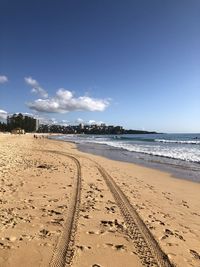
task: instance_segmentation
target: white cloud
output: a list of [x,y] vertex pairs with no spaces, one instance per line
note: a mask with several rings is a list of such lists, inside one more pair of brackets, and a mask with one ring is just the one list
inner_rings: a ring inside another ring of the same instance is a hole
[[34,117],[34,114],[26,112],[22,112],[23,115],[25,116]]
[[102,121],[101,121],[89,120],[87,124],[92,125],[100,125],[104,122]]
[[58,124],[58,121],[54,118],[49,118],[48,123],[49,124]]
[[69,121],[67,120],[61,120],[61,123],[69,123]]
[[5,120],[7,118],[8,114],[6,111],[0,109],[0,119],[4,119]]
[[46,124],[51,125],[56,124],[66,126],[68,126],[69,122],[68,120],[63,120],[59,121],[55,118],[51,118],[47,115],[44,115],[44,116],[40,114],[35,114],[34,117],[35,118],[39,120],[40,124]]
[[102,121],[100,121],[92,120],[92,119],[88,121],[84,121],[83,119],[79,118],[74,122],[77,123],[82,123],[86,125],[100,125],[105,122]]
[[64,126],[68,126],[69,125],[69,121],[65,120],[61,120],[58,124]]
[[81,96],[76,98],[71,91],[61,88],[56,92],[56,96],[51,98],[43,99],[38,99],[33,102],[26,104],[32,109],[40,112],[57,113],[65,113],[71,111],[101,111],[105,110],[108,106],[109,105],[109,101],[105,99],[97,99],[86,96]]
[[68,126],[69,125],[69,121],[65,120],[58,121],[57,119],[53,118],[39,116],[35,117],[39,120],[40,124],[56,125]]
[[2,84],[8,82],[8,80],[7,76],[3,75],[0,75],[0,84]]
[[44,117],[46,116],[35,115],[34,117],[39,120],[39,123],[42,124],[48,124],[50,125],[54,124],[58,124],[58,121],[54,118]]
[[46,90],[43,89],[38,82],[31,77],[25,77],[24,79],[27,84],[32,87],[32,88],[31,92],[39,95],[44,98],[47,98],[48,96],[48,92],[47,94]]
[[77,119],[76,119],[75,123],[83,123],[85,121],[83,119],[79,118]]
[[93,125],[91,124],[96,124],[96,121],[94,120],[90,120],[89,119],[88,124]]

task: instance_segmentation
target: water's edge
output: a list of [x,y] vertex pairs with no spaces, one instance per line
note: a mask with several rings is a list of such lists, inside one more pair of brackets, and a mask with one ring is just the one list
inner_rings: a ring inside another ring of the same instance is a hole
[[[111,147],[107,145],[99,144],[79,144],[75,143],[76,146],[79,151],[95,155],[98,155],[112,160],[137,164],[141,166],[150,168],[155,169],[166,172],[171,174],[174,178],[187,180],[190,181],[200,183],[200,172],[197,170],[193,170],[186,168],[188,167],[183,168],[183,166],[179,166],[172,163],[171,165],[169,162],[162,162],[158,160],[154,157],[150,155],[148,162],[145,156],[145,161],[142,157],[142,155],[139,157],[134,157],[134,153],[120,149]],[[74,142],[69,142],[72,143]]]
[[75,144],[79,151],[91,154],[96,155],[102,156],[109,159],[123,162],[127,162],[137,164],[141,166],[160,170],[171,174],[171,176],[175,178],[182,179],[194,182],[200,183],[200,166],[199,162],[192,162],[184,160],[176,159],[168,157],[155,155],[132,151],[120,147],[112,146],[108,144],[99,143],[93,142],[94,140],[86,140],[84,135],[84,139],[80,139],[81,136],[64,136],[66,135],[58,136],[49,136],[49,138],[57,140],[71,143]]

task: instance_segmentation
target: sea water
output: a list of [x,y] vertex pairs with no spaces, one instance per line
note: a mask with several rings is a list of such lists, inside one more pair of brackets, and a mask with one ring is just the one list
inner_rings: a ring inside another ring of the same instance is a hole
[[66,141],[70,141],[78,144],[78,147],[83,151],[105,156],[114,159],[138,163],[140,163],[149,167],[154,167],[164,169],[184,178],[200,182],[200,134],[143,134],[135,135],[137,134],[123,135],[86,135],[69,135],[57,136],[56,138]]

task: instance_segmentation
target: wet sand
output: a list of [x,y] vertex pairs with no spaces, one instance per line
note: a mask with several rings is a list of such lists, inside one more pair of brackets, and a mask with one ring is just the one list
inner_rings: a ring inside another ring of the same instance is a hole
[[74,144],[40,138],[34,139],[32,135],[18,136],[0,135],[0,178],[1,182],[0,197],[1,206],[0,219],[0,266],[47,266],[51,264],[53,255],[59,254],[61,239],[65,240],[64,232],[71,213],[71,205],[74,194],[78,175],[76,163],[70,155],[79,161],[81,169],[81,183],[79,205],[75,208],[79,211],[76,216],[74,229],[75,233],[70,245],[73,252],[70,256],[71,266],[102,266],[146,266],[136,245],[127,233],[127,226],[119,206],[98,169],[96,163],[101,165],[121,189],[153,235],[162,249],[168,256],[170,260],[178,266],[200,266],[200,193],[200,184],[173,178],[170,174],[129,163],[115,161],[78,151]]

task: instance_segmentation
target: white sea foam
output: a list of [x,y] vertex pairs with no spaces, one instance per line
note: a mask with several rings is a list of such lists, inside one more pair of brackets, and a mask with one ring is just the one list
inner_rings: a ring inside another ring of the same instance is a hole
[[171,143],[184,144],[195,144],[199,145],[200,144],[200,140],[173,140],[159,139],[155,139],[155,142],[167,143]]
[[113,140],[108,136],[89,136],[71,135],[69,136],[58,137],[61,139],[71,141],[77,143],[91,143],[102,144],[117,148],[126,150],[132,152],[141,153],[156,156],[163,157],[191,162],[196,162],[200,163],[200,146],[193,146],[191,142],[195,142],[196,145],[198,141],[193,141],[167,140],[157,139],[157,142],[130,142],[117,140]]
[[144,145],[139,145],[129,144],[118,142],[108,142],[110,141],[105,142],[101,142],[95,141],[95,143],[104,144],[114,147],[124,149],[132,152],[143,153],[145,154],[169,158],[193,162],[200,162],[200,150],[195,148],[186,149],[185,147],[164,147],[160,146]]

